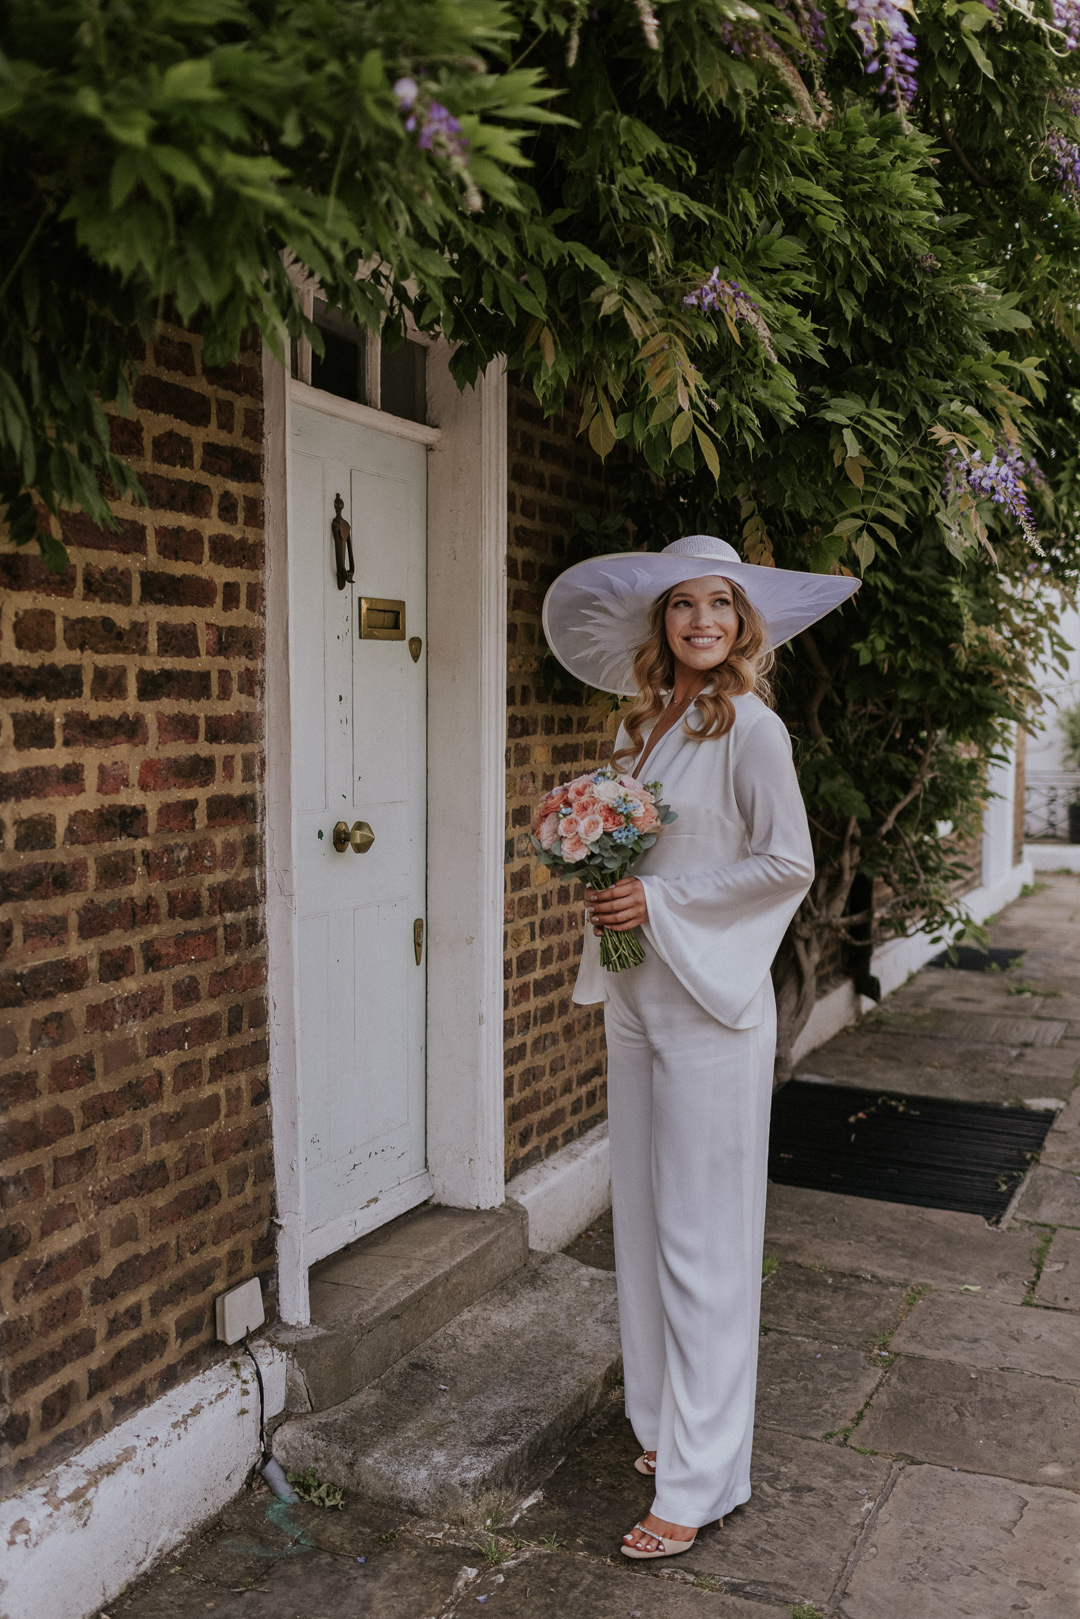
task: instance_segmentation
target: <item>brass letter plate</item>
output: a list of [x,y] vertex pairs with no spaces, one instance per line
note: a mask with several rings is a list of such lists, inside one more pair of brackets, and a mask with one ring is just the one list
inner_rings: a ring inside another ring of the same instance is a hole
[[406,637],[405,601],[362,597],[361,604],[359,635],[362,639],[392,640],[403,641]]

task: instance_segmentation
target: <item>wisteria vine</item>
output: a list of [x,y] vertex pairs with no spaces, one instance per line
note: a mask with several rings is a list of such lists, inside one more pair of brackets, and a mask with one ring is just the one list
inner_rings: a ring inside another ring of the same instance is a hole
[[948,503],[958,494],[968,493],[973,501],[987,497],[996,505],[1005,507],[1034,549],[1042,554],[1024,483],[1025,477],[1038,481],[1042,476],[1034,459],[1025,462],[1019,449],[1012,446],[997,445],[993,456],[987,461],[977,449],[966,451],[955,446],[946,451],[945,498]]
[[[909,107],[917,92],[915,40],[901,7],[893,0],[846,0],[847,10],[852,13],[852,29],[860,43],[866,64],[865,71],[871,75],[881,74],[879,95],[892,95],[898,110]],[[1071,5],[1075,0],[1062,0]]]
[[757,305],[735,280],[720,278],[719,266],[715,266],[705,282],[683,298],[683,306],[697,308],[703,313],[723,312],[731,322],[743,322],[754,331],[769,359],[775,362],[777,357],[772,341],[770,330]]
[[461,123],[444,105],[432,98],[422,99],[419,87],[414,78],[402,77],[394,83],[393,92],[399,108],[406,115],[404,127],[410,133],[416,133],[418,147],[442,157],[462,182],[466,207],[472,212],[478,212],[483,206],[482,198],[468,167],[469,142],[462,129]]

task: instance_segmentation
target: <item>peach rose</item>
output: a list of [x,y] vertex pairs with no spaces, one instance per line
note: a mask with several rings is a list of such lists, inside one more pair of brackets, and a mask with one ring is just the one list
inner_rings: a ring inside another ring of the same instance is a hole
[[625,790],[621,783],[616,780],[604,779],[594,784],[594,796],[599,804],[610,804],[624,796]]
[[641,813],[633,816],[634,824],[640,832],[647,833],[657,830],[661,824],[659,816],[653,805],[649,804],[642,807]]
[[594,808],[591,813],[582,815],[579,804],[577,817],[579,834],[582,841],[591,845],[597,842],[605,830],[602,815]]
[[558,814],[550,814],[544,818],[538,830],[539,840],[543,850],[550,851],[554,843],[560,838],[561,824]]
[[622,814],[607,804],[601,803],[599,812],[603,821],[604,829],[610,832],[624,825],[624,818]]
[[592,796],[595,785],[591,775],[585,775],[574,779],[569,785],[568,790],[569,800],[573,803],[585,796]]
[[587,844],[575,835],[563,836],[561,848],[562,858],[569,863],[575,863],[585,858],[590,852]]
[[619,778],[619,784],[627,795],[643,802],[651,802],[651,796],[642,784],[634,778],[626,776]]
[[565,785],[560,785],[550,791],[544,799],[540,807],[540,813],[542,817],[554,813],[569,802],[569,795]]

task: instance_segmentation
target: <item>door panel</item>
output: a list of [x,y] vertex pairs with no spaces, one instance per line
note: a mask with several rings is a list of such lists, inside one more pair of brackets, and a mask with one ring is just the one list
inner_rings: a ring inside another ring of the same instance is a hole
[[[425,1166],[425,963],[416,964],[412,924],[425,916],[426,812],[426,654],[412,660],[407,637],[425,638],[426,454],[424,447],[294,406],[290,484],[290,669],[294,747],[294,849],[300,953],[298,1000],[301,1105],[309,1263],[430,1195]],[[360,597],[404,601],[406,640],[360,639]],[[338,591],[330,531],[338,493],[352,527],[356,582]],[[334,850],[333,824],[368,821],[376,837],[367,853]]]

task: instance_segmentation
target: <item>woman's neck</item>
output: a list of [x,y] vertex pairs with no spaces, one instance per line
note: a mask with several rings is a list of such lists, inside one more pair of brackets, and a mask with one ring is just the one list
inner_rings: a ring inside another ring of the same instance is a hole
[[674,707],[690,705],[705,689],[708,684],[711,671],[701,671],[693,669],[676,659],[674,665],[671,703]]

